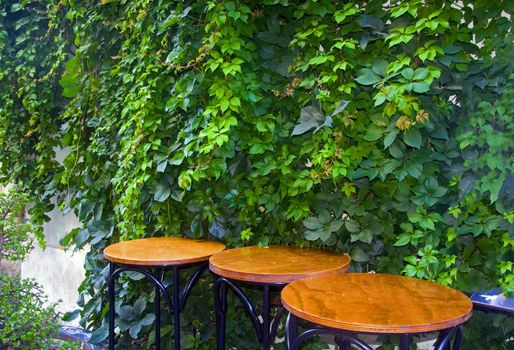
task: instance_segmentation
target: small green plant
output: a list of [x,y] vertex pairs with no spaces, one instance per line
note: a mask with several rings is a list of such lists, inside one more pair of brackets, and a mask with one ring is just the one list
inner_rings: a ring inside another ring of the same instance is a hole
[[[34,279],[24,279],[17,276],[13,277],[0,273],[0,350],[21,349],[77,349],[74,343],[57,341],[59,324],[59,316],[55,309],[56,304],[50,304],[41,286]],[[8,191],[0,194],[0,267],[2,260],[18,261],[23,260],[33,247],[32,243],[31,234],[34,225],[25,215],[25,209],[29,201],[27,195],[20,191],[18,187],[13,187]]]
[[30,221],[25,218],[25,208],[28,201],[26,194],[19,192],[17,187],[13,187],[5,193],[0,193],[0,267],[2,260],[18,261],[23,259],[29,253],[32,248],[32,241],[30,237],[30,233],[32,229],[32,225]]

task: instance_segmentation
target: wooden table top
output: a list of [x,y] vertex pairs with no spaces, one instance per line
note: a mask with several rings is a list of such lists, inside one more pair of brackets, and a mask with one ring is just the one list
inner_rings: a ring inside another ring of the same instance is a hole
[[281,295],[284,307],[296,316],[314,323],[329,327],[356,332],[400,334],[436,331],[456,326],[465,322],[471,317],[472,304],[469,298],[460,291],[431,282],[399,276],[380,274],[349,273],[318,276],[295,281],[284,288]]
[[271,246],[267,247],[251,246],[227,250],[212,256],[210,260],[210,269],[219,276],[242,281],[260,283],[285,284],[301,278],[329,272],[348,272],[350,259],[348,255],[320,249],[303,249],[291,246]]
[[225,249],[225,245],[216,241],[206,240],[195,240],[186,238],[174,237],[168,237],[164,238],[149,238],[126,241],[113,244],[104,249],[104,257],[111,262],[141,266],[159,266],[180,265],[206,261],[214,254],[221,252]]

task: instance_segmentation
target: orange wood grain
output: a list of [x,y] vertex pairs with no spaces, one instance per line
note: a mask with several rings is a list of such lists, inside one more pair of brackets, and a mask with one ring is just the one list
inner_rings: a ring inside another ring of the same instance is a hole
[[472,304],[468,297],[459,291],[431,282],[394,275],[351,273],[349,274],[332,274],[298,280],[285,287],[281,292],[282,302],[285,308],[298,317],[324,326],[356,332],[383,333],[413,333],[437,331],[461,324],[468,320],[472,313]]
[[313,249],[305,249],[289,246],[271,246],[267,247],[251,246],[227,250],[212,256],[209,261],[211,271],[221,276],[241,281],[261,283],[285,284],[300,278],[330,272],[347,272],[350,264],[350,259],[348,255],[325,250]]
[[112,262],[142,266],[160,266],[179,265],[207,261],[211,255],[221,252],[225,249],[225,245],[216,241],[204,240],[195,240],[186,238],[174,237],[167,237],[165,238],[150,238],[133,240],[112,244],[104,249],[104,257],[108,260]]

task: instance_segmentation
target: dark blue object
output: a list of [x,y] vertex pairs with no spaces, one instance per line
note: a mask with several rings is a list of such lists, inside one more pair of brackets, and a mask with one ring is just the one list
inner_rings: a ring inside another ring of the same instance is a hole
[[487,311],[492,311],[497,312],[506,313],[510,315],[514,315],[514,298],[508,298],[504,296],[501,290],[496,289],[491,291],[485,292],[476,292],[472,294],[471,299],[473,303],[474,307]]
[[64,340],[80,341],[83,345],[83,350],[105,350],[104,344],[96,345],[89,344],[90,339],[92,334],[93,333],[80,328],[68,326],[62,326],[59,330],[59,337]]

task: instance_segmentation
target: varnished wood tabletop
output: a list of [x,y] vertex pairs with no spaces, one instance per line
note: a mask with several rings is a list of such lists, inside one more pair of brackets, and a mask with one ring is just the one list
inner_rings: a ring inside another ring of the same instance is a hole
[[300,278],[330,272],[347,272],[350,264],[350,257],[345,254],[316,249],[303,249],[291,246],[272,246],[266,247],[252,246],[227,250],[212,256],[209,261],[211,271],[223,277],[242,281],[258,283],[285,284]]
[[204,240],[195,240],[186,238],[174,237],[167,237],[165,238],[150,238],[133,240],[112,244],[104,249],[104,257],[108,260],[116,263],[143,266],[161,266],[180,265],[206,261],[214,254],[221,252],[225,249],[225,245],[216,241]]
[[318,276],[295,281],[284,288],[281,295],[283,304],[287,310],[298,317],[324,326],[356,332],[381,333],[415,333],[436,331],[456,326],[465,322],[472,316],[472,302],[460,291],[431,282],[394,275],[350,273]]

